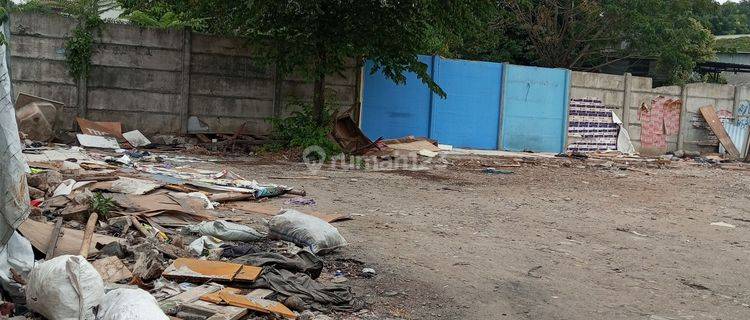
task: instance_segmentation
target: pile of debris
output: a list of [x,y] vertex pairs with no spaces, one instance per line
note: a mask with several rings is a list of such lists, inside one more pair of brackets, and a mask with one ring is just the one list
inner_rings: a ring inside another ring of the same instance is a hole
[[298,204],[314,203],[303,190],[287,186],[256,182],[226,170],[216,171],[199,169],[202,159],[174,155],[149,148],[153,144],[137,131],[119,133],[116,125],[77,119],[82,132],[78,137],[79,144],[87,148],[27,142],[24,152],[28,165],[27,179],[31,197],[32,214],[19,227],[0,255],[0,282],[6,295],[0,313],[4,316],[39,314],[49,319],[166,319],[170,316],[185,319],[239,319],[251,313],[260,316],[295,319],[303,314],[308,318],[321,313],[358,311],[365,306],[354,294],[348,285],[334,281],[318,281],[325,265],[320,257],[347,245],[346,241],[331,223],[352,217],[345,215],[279,208],[269,204],[268,198],[287,197],[287,203]]

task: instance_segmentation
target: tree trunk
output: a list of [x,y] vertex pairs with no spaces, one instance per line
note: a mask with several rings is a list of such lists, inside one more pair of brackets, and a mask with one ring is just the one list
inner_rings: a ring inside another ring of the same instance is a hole
[[325,74],[321,74],[316,77],[314,84],[313,110],[315,122],[319,125],[324,125],[323,120],[323,115],[325,107]]

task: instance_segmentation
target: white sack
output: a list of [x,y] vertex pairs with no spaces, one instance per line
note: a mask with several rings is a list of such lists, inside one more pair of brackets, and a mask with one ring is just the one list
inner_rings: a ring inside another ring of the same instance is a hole
[[266,237],[254,229],[248,226],[243,225],[221,220],[216,220],[214,221],[206,221],[202,222],[197,225],[185,226],[186,230],[193,233],[197,233],[204,236],[211,236],[224,241],[257,241]]
[[337,229],[330,224],[316,217],[308,215],[292,209],[286,209],[280,214],[273,217],[269,222],[269,234],[272,238],[276,238],[287,241],[293,242],[299,246],[308,248],[314,253],[324,253],[346,245],[346,241],[340,234]]
[[28,279],[26,298],[29,309],[41,314],[51,320],[94,319],[93,308],[99,305],[104,295],[104,286],[102,278],[93,266],[81,256],[63,255],[37,265],[31,272]]
[[159,307],[154,297],[146,291],[139,289],[120,288],[108,292],[103,298],[98,310],[97,317],[98,320],[170,320]]

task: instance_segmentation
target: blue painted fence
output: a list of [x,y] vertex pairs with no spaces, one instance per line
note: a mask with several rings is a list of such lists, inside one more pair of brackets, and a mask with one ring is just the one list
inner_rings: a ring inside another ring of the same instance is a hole
[[372,65],[369,61],[365,66],[364,92],[361,116],[361,128],[372,140],[381,137],[388,139],[407,136],[428,137],[458,148],[491,149],[500,149],[516,151],[561,152],[565,144],[570,71],[562,69],[534,68],[497,63],[447,59],[435,56],[420,56],[420,61],[428,65],[428,72],[447,94],[445,99],[433,93],[413,74],[408,74],[406,85],[397,85],[379,73],[369,74]]

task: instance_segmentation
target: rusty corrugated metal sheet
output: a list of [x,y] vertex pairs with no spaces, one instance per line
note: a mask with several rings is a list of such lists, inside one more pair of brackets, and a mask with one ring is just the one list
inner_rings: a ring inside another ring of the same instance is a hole
[[[744,125],[737,124],[733,122],[727,120],[722,122],[727,133],[730,137],[732,141],[740,152],[743,158],[746,154],[747,150],[747,145],[748,133],[749,127]],[[726,152],[723,146],[720,146],[720,153],[724,154]]]

